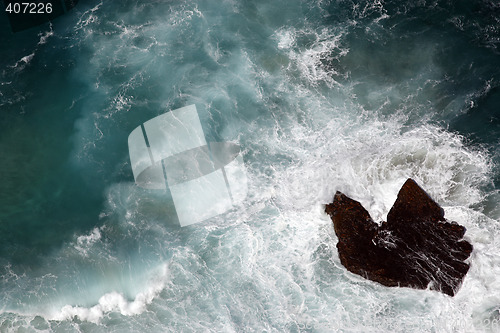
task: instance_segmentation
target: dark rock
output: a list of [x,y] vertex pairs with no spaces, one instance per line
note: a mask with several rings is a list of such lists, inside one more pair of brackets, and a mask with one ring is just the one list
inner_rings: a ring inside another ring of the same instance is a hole
[[469,268],[468,264],[464,262],[472,251],[472,244],[462,239],[467,229],[455,222],[446,222],[443,209],[422,189],[412,179],[408,179],[402,187],[394,204],[388,214],[387,221],[379,225],[372,220],[369,214],[360,203],[339,192],[335,194],[333,203],[327,205],[325,210],[330,216],[333,222],[335,231],[339,240],[337,246],[341,263],[351,272],[387,286],[397,286],[437,290],[452,296],[457,292]]

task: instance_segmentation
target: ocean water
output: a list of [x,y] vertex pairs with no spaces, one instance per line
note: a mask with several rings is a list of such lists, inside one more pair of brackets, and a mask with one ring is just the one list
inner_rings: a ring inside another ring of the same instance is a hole
[[[51,23],[13,34],[5,14],[0,19],[0,332],[498,332],[500,323],[500,5],[494,0],[429,0],[409,1],[359,0],[225,0],[221,1],[151,0],[81,0],[74,9]],[[467,227],[466,239],[474,245],[469,272],[455,298],[430,290],[388,288],[350,273],[339,262],[332,222],[323,211],[337,189],[362,203],[376,221],[384,220],[406,178],[413,177],[445,210],[446,217]],[[153,117],[189,104],[196,104],[208,140],[237,142],[242,148],[248,179],[247,201],[227,213],[198,224],[180,228],[172,200],[165,193],[141,189],[134,184],[126,140],[133,129]]]

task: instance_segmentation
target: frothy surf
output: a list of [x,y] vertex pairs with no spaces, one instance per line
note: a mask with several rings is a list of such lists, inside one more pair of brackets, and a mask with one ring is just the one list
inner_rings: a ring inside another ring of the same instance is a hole
[[[284,5],[303,9],[308,20],[289,11],[280,23],[273,23],[275,6],[234,1],[215,5],[201,2],[180,2],[137,5],[130,1],[119,5],[96,1],[72,13],[75,27],[67,32],[65,51],[75,57],[67,72],[86,89],[75,96],[67,112],[78,112],[67,162],[89,186],[88,192],[101,203],[95,214],[83,217],[90,221],[66,234],[57,247],[42,255],[40,264],[29,269],[9,261],[0,277],[3,303],[0,307],[0,330],[95,331],[122,329],[126,331],[333,331],[337,330],[410,332],[433,331],[494,331],[500,316],[498,212],[484,204],[485,197],[496,193],[490,185],[498,167],[489,150],[446,128],[446,122],[477,98],[467,90],[446,103],[445,111],[437,111],[447,95],[430,88],[448,84],[431,45],[419,51],[422,57],[409,58],[406,69],[394,68],[399,76],[383,77],[372,75],[385,66],[385,58],[371,63],[375,67],[362,76],[356,64],[370,54],[355,54],[364,48],[355,42],[362,26],[369,37],[395,40],[383,23],[394,18],[381,2],[369,1],[351,9],[344,23],[327,24],[332,3],[305,4],[299,1]],[[446,217],[468,227],[466,237],[474,246],[470,270],[459,293],[453,299],[437,292],[384,287],[349,273],[341,265],[336,252],[336,238],[330,220],[322,211],[337,189],[361,202],[375,220],[384,220],[404,180],[413,177],[445,210]],[[196,103],[207,136],[237,142],[242,146],[249,183],[248,200],[228,213],[198,224],[180,229],[169,194],[143,190],[133,184],[126,148],[127,134],[139,124],[169,109]],[[49,33],[42,34],[33,49],[45,48],[61,39],[56,23]],[[25,73],[31,69],[29,58],[17,61]],[[474,91],[481,96],[483,83]]]

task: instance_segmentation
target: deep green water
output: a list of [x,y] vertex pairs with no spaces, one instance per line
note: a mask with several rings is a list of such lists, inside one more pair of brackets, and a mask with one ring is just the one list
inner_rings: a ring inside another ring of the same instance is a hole
[[[500,5],[493,1],[348,1],[336,0],[300,1],[108,1],[80,0],[78,6],[53,22],[13,34],[5,15],[0,15],[0,311],[0,331],[111,332],[219,331],[406,332],[495,331],[500,315],[500,33]],[[356,277],[343,268],[336,253],[336,235],[322,208],[338,189],[361,202],[378,221],[386,216],[402,183],[411,176],[445,208],[446,216],[468,227],[467,237],[474,246],[470,270],[459,293],[453,299],[435,292],[387,288]],[[229,212],[200,224],[180,228],[170,195],[135,187],[126,142],[131,130],[160,113],[195,103],[208,141],[232,141],[242,146],[249,183],[248,201]]]

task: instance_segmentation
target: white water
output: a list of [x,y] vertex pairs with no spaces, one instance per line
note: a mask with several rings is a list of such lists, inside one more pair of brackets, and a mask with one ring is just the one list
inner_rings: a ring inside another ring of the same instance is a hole
[[[93,98],[85,99],[82,116],[76,125],[72,162],[90,175],[107,167],[100,147],[109,147],[108,137],[122,133],[125,119],[135,128],[144,112],[154,115],[145,105],[158,103],[165,111],[180,102],[196,103],[213,135],[241,142],[249,178],[249,199],[235,210],[201,224],[180,228],[176,224],[173,205],[159,193],[143,191],[127,180],[110,184],[105,191],[106,201],[93,229],[75,236],[47,258],[40,269],[32,275],[18,275],[13,271],[2,277],[9,290],[4,293],[5,304],[0,307],[0,331],[18,330],[103,332],[108,331],[289,331],[418,332],[495,332],[500,315],[500,269],[499,216],[487,216],[471,208],[485,199],[480,187],[490,182],[492,163],[486,152],[466,145],[463,138],[428,121],[427,109],[418,101],[427,99],[421,95],[410,96],[403,109],[381,97],[391,93],[399,96],[407,88],[403,82],[371,87],[372,110],[356,96],[357,83],[342,83],[350,72],[322,66],[325,56],[341,59],[349,54],[342,28],[266,27],[266,54],[260,53],[243,31],[241,36],[221,26],[224,21],[210,5],[160,8],[169,19],[152,23],[126,23],[130,17],[104,23],[103,5],[97,5],[80,15],[78,42],[92,50],[88,63],[81,59],[74,73],[88,87]],[[384,220],[406,178],[412,177],[445,209],[446,217],[467,227],[466,237],[474,246],[470,269],[458,294],[452,298],[437,292],[385,287],[347,272],[338,259],[332,223],[322,211],[337,189],[362,203],[375,220]],[[197,68],[187,52],[194,47],[212,62]],[[432,79],[436,72],[427,68],[410,85],[419,86]],[[113,168],[120,170],[130,167],[125,154]],[[184,37],[187,50],[177,50],[171,45]],[[196,26],[209,27],[201,37],[189,30]],[[235,5],[245,18],[253,9]],[[219,10],[232,12],[230,1]],[[107,77],[109,67],[116,71],[113,78]],[[117,31],[102,33],[112,25]],[[104,106],[102,112],[96,112],[95,106]]]

